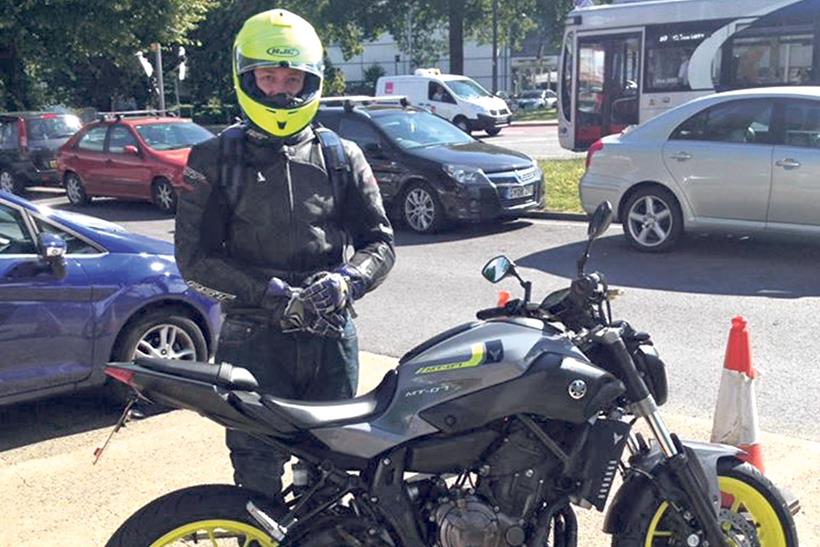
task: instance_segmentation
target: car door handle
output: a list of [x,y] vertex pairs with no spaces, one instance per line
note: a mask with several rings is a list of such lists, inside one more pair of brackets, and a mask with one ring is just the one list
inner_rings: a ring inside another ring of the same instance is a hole
[[671,159],[674,159],[680,161],[686,161],[692,158],[692,155],[684,151],[681,151],[676,154],[670,155]]
[[775,164],[780,167],[787,169],[797,168],[801,166],[800,162],[791,158],[786,158],[781,160],[776,161]]

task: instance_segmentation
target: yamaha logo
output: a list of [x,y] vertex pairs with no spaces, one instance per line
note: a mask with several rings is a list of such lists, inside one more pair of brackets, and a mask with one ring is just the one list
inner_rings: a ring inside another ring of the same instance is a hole
[[285,57],[294,57],[299,55],[299,50],[291,47],[287,47],[273,46],[266,50],[267,53],[272,56]]
[[577,379],[570,383],[568,388],[568,392],[571,398],[577,400],[582,399],[586,395],[587,389],[587,385],[583,380]]

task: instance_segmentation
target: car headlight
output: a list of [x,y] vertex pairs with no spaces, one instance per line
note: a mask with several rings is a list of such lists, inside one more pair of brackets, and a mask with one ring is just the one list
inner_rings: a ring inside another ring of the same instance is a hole
[[442,167],[449,177],[461,184],[468,184],[489,183],[489,180],[481,169],[469,166],[446,164]]

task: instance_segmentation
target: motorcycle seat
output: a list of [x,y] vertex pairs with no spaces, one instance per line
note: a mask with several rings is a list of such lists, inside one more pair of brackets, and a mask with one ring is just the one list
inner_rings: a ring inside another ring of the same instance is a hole
[[259,387],[256,379],[251,372],[246,369],[226,363],[215,364],[204,362],[174,360],[155,358],[136,358],[133,363],[148,369],[173,375],[214,384],[229,389],[236,389],[253,391]]
[[311,429],[339,425],[347,423],[356,423],[384,412],[392,400],[396,390],[398,376],[395,370],[390,370],[384,377],[378,386],[371,391],[353,399],[322,402],[312,402],[298,401],[279,398],[267,394],[262,396],[261,401],[263,405],[286,416],[296,426],[301,429]]

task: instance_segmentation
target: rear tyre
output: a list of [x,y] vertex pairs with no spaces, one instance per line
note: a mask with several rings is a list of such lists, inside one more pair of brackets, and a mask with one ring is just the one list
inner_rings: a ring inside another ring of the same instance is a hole
[[[112,360],[120,362],[131,361],[138,357],[146,357],[204,362],[208,360],[208,348],[203,332],[193,320],[176,310],[156,310],[147,314],[130,324],[121,332],[116,346],[112,354]],[[107,385],[109,389],[109,398],[118,403],[126,401],[130,394],[130,389],[123,383],[111,379]]]
[[469,126],[468,121],[464,116],[457,116],[453,121],[454,125],[455,125],[460,129],[466,133],[471,135],[471,131]]
[[[726,459],[718,463],[718,477],[721,494],[721,506],[720,523],[729,544],[738,546],[755,545],[762,547],[798,547],[796,530],[792,516],[782,496],[775,486],[753,466],[735,459]],[[687,545],[686,532],[680,530],[680,517],[674,513],[667,501],[660,500],[649,488],[635,501],[632,519],[621,532],[613,536],[612,547],[665,547]]]
[[225,485],[200,485],[169,493],[143,507],[125,521],[109,540],[105,547],[133,547],[137,546],[158,547],[192,545],[221,545],[267,547],[276,547],[280,544],[275,540],[251,517],[246,508],[247,502],[251,501],[273,519],[278,519],[285,513],[284,509],[251,490]]
[[435,191],[426,184],[417,182],[409,185],[403,193],[400,202],[401,220],[408,228],[418,233],[429,234],[439,231],[446,226],[446,219],[443,207]]
[[64,186],[66,191],[66,195],[70,203],[77,206],[85,205],[90,203],[91,199],[87,194],[83,183],[78,175],[74,173],[67,173],[64,178]]
[[14,174],[9,169],[0,169],[0,191],[2,191],[10,194],[21,195],[24,193],[24,186]]
[[664,252],[671,248],[677,241],[683,233],[683,221],[681,209],[675,196],[668,190],[659,186],[650,186],[639,189],[626,203],[622,217],[623,230],[628,241],[635,249],[645,252]]
[[167,179],[159,179],[152,184],[152,200],[155,206],[165,213],[173,214],[176,211],[177,199],[176,191]]

